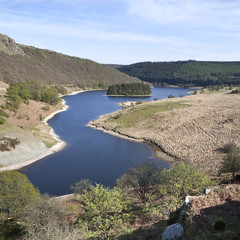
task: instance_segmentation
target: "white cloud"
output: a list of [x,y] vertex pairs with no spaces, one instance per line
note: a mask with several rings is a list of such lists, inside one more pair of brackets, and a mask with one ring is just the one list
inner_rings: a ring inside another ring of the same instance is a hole
[[125,2],[128,6],[128,14],[138,16],[152,23],[166,25],[173,24],[186,24],[186,26],[196,27],[203,26],[207,27],[212,26],[219,28],[226,27],[236,27],[240,20],[240,1],[236,0],[222,1],[224,0],[126,0]]

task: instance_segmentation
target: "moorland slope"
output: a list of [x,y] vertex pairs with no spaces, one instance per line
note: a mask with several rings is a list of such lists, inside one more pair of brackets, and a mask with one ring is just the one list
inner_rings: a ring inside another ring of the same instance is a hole
[[0,81],[7,83],[18,81],[26,81],[37,80],[45,84],[71,84],[82,88],[105,87],[109,85],[119,83],[123,83],[142,82],[138,79],[130,76],[124,73],[122,73],[108,65],[100,64],[90,60],[81,58],[68,56],[63,54],[48,50],[39,49],[35,47],[27,46],[21,44],[17,44],[14,40],[5,35],[0,34]]
[[221,92],[212,94],[200,94],[177,98],[165,99],[152,102],[148,102],[133,106],[130,106],[116,112],[102,116],[98,119],[89,123],[89,126],[102,130],[108,131],[133,138],[133,139],[142,140],[155,144],[164,152],[178,160],[185,160],[197,166],[202,170],[213,175],[217,173],[221,162],[225,156],[221,150],[224,145],[229,143],[233,143],[239,146],[240,142],[240,137],[239,133],[240,125],[240,94],[229,94],[229,90]]

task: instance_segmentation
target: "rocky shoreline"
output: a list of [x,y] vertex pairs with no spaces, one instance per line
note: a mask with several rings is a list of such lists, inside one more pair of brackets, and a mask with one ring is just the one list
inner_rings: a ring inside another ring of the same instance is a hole
[[[240,147],[240,137],[239,133],[240,125],[240,94],[229,94],[229,91],[224,91],[212,94],[200,94],[188,96],[182,98],[164,99],[153,102],[158,104],[169,102],[171,103],[184,101],[185,106],[180,108],[169,111],[160,112],[155,114],[150,118],[140,121],[130,127],[119,127],[116,121],[111,120],[116,119],[119,115],[130,114],[136,110],[136,106],[130,106],[116,112],[101,116],[99,119],[90,122],[88,125],[95,128],[117,136],[126,136],[130,139],[136,141],[145,141],[157,146],[157,156],[161,159],[169,162],[181,160],[187,161],[195,165],[205,172],[213,175],[217,174],[221,163],[225,155],[221,150],[224,145],[230,143],[234,143]],[[141,103],[143,105],[150,103]]]

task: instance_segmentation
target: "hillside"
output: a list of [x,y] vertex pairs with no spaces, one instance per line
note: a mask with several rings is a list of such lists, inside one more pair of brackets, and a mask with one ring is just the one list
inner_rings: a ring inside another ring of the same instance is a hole
[[[152,102],[148,102],[127,107],[114,113],[108,114],[101,117],[97,120],[90,122],[89,126],[102,130],[106,130],[112,133],[118,134],[130,137],[134,139],[147,141],[156,145],[164,152],[178,160],[185,160],[197,166],[202,170],[213,175],[217,173],[221,162],[225,156],[220,149],[226,144],[235,143],[238,147],[240,143],[239,133],[240,125],[240,94],[231,94],[227,91],[211,94],[200,94],[183,97],[181,98],[165,99]],[[161,159],[169,161],[163,154],[159,155],[159,148],[156,155]]]
[[118,83],[123,83],[140,82],[139,79],[124,74],[109,66],[97,63],[91,60],[68,56],[53,51],[40,49],[33,47],[18,44],[12,39],[5,35],[0,34],[0,81],[7,83],[18,81],[26,81],[37,80],[43,83],[48,84],[56,83],[61,84],[71,84],[82,88],[105,87],[111,84]]
[[156,86],[168,84],[173,85],[201,86],[216,85],[226,84],[227,85],[240,85],[240,62],[229,62],[189,61],[179,61],[177,62],[145,62],[133,64],[125,66],[121,66],[117,68],[120,71],[130,75],[131,76],[137,77],[144,81],[150,82]]

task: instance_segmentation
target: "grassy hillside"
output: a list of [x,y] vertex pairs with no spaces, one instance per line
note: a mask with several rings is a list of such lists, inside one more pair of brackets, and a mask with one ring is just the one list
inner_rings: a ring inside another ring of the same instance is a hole
[[123,83],[140,82],[139,79],[131,77],[123,73],[121,73],[112,67],[94,62],[90,60],[65,55],[48,50],[44,50],[33,47],[16,44],[14,40],[4,35],[0,35],[0,80],[9,83],[19,81],[27,81],[36,80],[48,84],[56,83],[63,84],[72,84],[81,87],[104,87],[116,83]]
[[216,85],[226,84],[229,85],[240,85],[240,62],[219,62],[185,61],[179,61],[177,62],[146,62],[138,63],[126,66],[122,66],[118,67],[118,70],[127,74],[131,76],[137,77],[144,81],[150,82],[155,85],[162,85],[166,84],[199,86]]
[[[158,146],[162,151],[175,159],[191,162],[196,165],[200,169],[213,175],[218,173],[224,155],[220,149],[228,143],[234,143],[239,147],[240,139],[239,133],[240,123],[240,94],[230,94],[230,90],[222,90],[216,93],[207,93],[197,94],[180,98],[171,98],[150,102],[132,104],[125,108],[116,112],[102,116],[98,119],[89,123],[89,126],[102,130],[112,132],[138,140],[145,140]],[[166,159],[162,155],[160,159]]]

